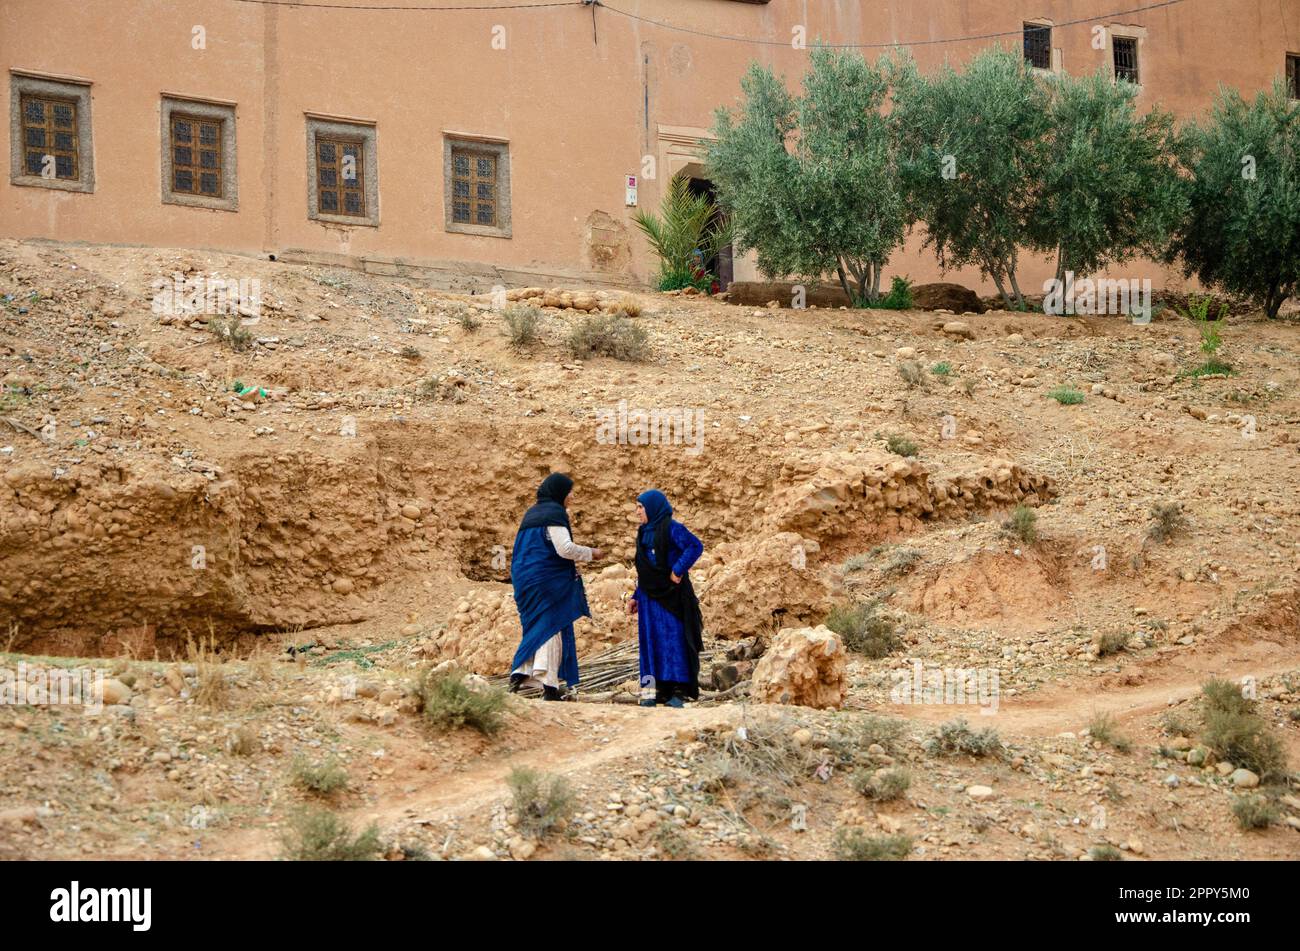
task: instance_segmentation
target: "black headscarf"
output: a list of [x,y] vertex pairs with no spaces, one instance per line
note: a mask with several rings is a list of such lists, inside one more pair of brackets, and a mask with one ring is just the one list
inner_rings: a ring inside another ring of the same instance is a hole
[[560,473],[550,473],[537,489],[537,503],[528,509],[519,527],[519,531],[529,528],[540,527],[561,526],[567,529],[571,526],[563,503],[572,490],[574,483],[570,476]]

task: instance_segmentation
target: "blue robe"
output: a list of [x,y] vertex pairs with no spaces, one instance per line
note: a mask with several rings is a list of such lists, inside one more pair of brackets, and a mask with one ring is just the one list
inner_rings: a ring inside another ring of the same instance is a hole
[[522,528],[516,537],[512,557],[511,576],[516,604],[524,634],[511,666],[513,671],[534,655],[544,644],[558,633],[561,637],[563,652],[559,675],[570,687],[580,682],[573,622],[590,614],[583,584],[574,562],[559,556],[549,538],[547,526]]
[[[692,681],[683,624],[673,613],[638,588],[634,595],[637,601],[640,668],[641,681],[644,686],[652,676],[655,683],[686,684]],[[703,552],[703,543],[682,524],[673,519],[669,532],[669,559],[672,572],[682,578]],[[653,544],[638,540],[651,563],[657,565]]]

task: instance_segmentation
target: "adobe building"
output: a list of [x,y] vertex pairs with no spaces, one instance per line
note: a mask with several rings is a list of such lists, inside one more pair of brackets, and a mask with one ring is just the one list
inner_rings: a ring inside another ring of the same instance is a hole
[[[343,264],[465,288],[572,281],[637,285],[650,280],[656,266],[632,220],[633,206],[656,208],[668,177],[683,170],[708,188],[699,154],[716,106],[736,103],[741,76],[752,60],[771,66],[797,86],[813,41],[861,45],[872,59],[896,43],[909,47],[923,70],[962,62],[992,42],[1022,47],[1037,68],[1083,73],[1104,67],[1137,84],[1142,106],[1158,104],[1182,117],[1203,114],[1220,83],[1252,95],[1288,72],[1295,89],[1300,32],[1299,0],[1175,0],[1158,4],[1102,0],[613,0],[536,3],[536,9],[436,10],[437,6],[492,5],[492,0],[399,0],[404,9],[356,9],[399,5],[395,0],[5,0],[0,5],[0,56],[9,86],[8,172],[0,205],[0,234],[15,237],[212,249]],[[914,239],[889,268],[919,281],[939,280],[938,266]],[[1044,262],[1023,272],[1027,291],[1051,273]],[[752,262],[739,258],[733,267],[736,280],[755,277]],[[945,278],[980,288],[975,272],[950,272]],[[1155,266],[1137,264],[1125,276],[1163,277]],[[1108,18],[1114,8],[1151,8]]]

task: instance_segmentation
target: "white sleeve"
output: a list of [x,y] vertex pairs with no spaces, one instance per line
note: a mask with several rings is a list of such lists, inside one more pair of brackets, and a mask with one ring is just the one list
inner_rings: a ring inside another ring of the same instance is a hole
[[586,562],[592,560],[593,552],[591,548],[578,545],[573,542],[569,530],[561,526],[548,526],[548,535],[557,553],[562,557],[570,560]]

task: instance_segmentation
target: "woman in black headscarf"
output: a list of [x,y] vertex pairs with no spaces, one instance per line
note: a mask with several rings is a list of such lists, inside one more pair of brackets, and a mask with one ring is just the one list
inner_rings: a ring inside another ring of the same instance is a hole
[[515,600],[523,630],[522,640],[512,663],[511,691],[524,686],[542,686],[545,700],[560,700],[559,680],[563,679],[571,687],[578,683],[579,677],[573,624],[579,617],[590,616],[585,591],[575,563],[603,558],[602,549],[579,546],[572,541],[567,509],[574,483],[567,475],[552,472],[537,489],[537,501],[524,516],[514,541],[511,570]]
[[699,655],[703,648],[702,637],[703,624],[699,603],[687,572],[703,552],[703,544],[684,525],[672,519],[672,507],[662,492],[650,489],[638,496],[638,512],[641,523],[637,536],[635,561],[638,586],[626,609],[638,617],[640,670],[642,689],[641,706],[683,707],[685,699],[698,699]]

